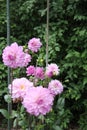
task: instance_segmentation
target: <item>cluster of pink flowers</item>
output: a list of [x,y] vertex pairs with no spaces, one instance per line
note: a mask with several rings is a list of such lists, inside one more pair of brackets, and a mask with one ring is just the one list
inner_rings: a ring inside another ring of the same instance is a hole
[[58,75],[59,73],[59,69],[57,65],[53,63],[49,64],[47,65],[49,66],[47,66],[45,71],[43,67],[36,67],[29,65],[31,66],[28,66],[26,70],[27,76],[31,76],[30,75],[37,77],[36,78],[44,79],[45,77],[45,76],[49,78],[50,78],[55,75]]
[[[26,67],[26,73],[28,77],[28,78],[32,77],[32,80],[25,78],[26,77],[18,78],[14,79],[10,85],[8,87],[10,95],[11,94],[13,101],[21,101],[23,106],[26,108],[27,112],[31,114],[32,115],[38,116],[42,114],[42,115],[46,115],[46,113],[50,112],[50,111],[52,107],[55,96],[62,93],[63,91],[63,87],[62,83],[58,80],[57,79],[53,80],[51,80],[52,76],[58,75],[60,70],[59,71],[59,67],[54,63],[48,64],[45,68],[37,66],[31,65],[29,65],[29,62],[31,62],[31,58],[32,59],[30,54],[28,54],[28,49],[32,51],[30,52],[38,52],[40,48],[42,45],[39,38],[32,38],[28,43],[28,47],[27,52],[25,52],[23,51],[23,47],[18,45],[16,42],[5,48],[2,55],[3,61],[6,66],[13,68],[22,67]],[[40,85],[37,85],[38,84]]]
[[44,79],[44,68],[42,67],[40,67],[28,66],[26,72],[28,77],[29,76],[31,75],[36,77],[37,78]]

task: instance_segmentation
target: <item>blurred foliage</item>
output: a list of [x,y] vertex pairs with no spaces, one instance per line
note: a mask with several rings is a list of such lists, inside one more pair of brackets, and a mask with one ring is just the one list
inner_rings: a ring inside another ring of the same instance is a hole
[[[50,3],[50,11],[49,38],[49,63],[53,62],[57,63],[60,67],[60,74],[58,78],[63,82],[64,86],[64,93],[60,96],[64,98],[64,103],[63,109],[61,105],[57,105],[59,102],[56,100],[53,111],[47,115],[47,119],[46,121],[48,127],[52,127],[49,129],[59,130],[68,129],[70,123],[72,124],[78,125],[81,130],[87,130],[87,121],[86,123],[87,117],[87,73],[87,0],[51,0]],[[43,46],[39,53],[38,60],[39,61],[43,61],[42,65],[45,65],[46,53],[45,54],[46,48],[46,13],[47,9],[46,4],[46,0],[41,1],[35,0],[17,0],[13,1],[10,1],[10,14],[11,22],[10,20],[11,28],[11,43],[16,41],[18,44],[27,45],[28,40],[33,37],[40,37],[43,44]],[[6,93],[7,89],[7,67],[4,66],[2,62],[2,51],[4,47],[5,47],[7,43],[6,38],[6,1],[4,0],[0,0],[0,28],[0,63],[0,108],[4,107],[3,101],[3,95]],[[48,126],[49,123],[50,126]]]

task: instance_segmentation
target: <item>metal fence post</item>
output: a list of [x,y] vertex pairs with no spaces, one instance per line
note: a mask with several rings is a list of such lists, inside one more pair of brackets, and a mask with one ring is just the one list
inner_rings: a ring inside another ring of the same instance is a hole
[[[10,45],[10,1],[9,0],[5,1],[8,3],[6,3],[7,11],[7,45]],[[11,115],[12,107],[12,102],[11,102],[9,103],[8,104],[8,109],[9,117]],[[11,71],[9,67],[8,68],[8,85],[11,83],[10,72]],[[8,119],[8,130],[11,130],[11,119]]]

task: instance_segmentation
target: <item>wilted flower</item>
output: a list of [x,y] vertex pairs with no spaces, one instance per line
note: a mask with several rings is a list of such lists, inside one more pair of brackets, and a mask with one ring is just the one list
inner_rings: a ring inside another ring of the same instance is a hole
[[58,75],[59,73],[59,69],[57,65],[53,63],[49,64],[48,65],[46,68],[46,72],[45,75],[49,77],[52,77],[54,75]]
[[46,113],[48,113],[51,109],[53,104],[53,100],[54,100],[52,93],[51,95],[50,92],[47,88],[44,88],[41,86],[37,87],[33,87],[29,89],[30,90],[26,92],[28,93],[26,94],[22,103],[25,108],[26,108],[27,112],[29,112],[31,114],[36,116],[41,115],[46,115]]
[[39,38],[31,38],[33,39],[29,40],[28,44],[28,48],[33,52],[38,52],[38,51],[42,45],[42,43],[41,43]]
[[26,94],[26,91],[31,87],[33,87],[33,83],[28,80],[29,79],[23,78],[17,78],[13,80],[12,84],[11,84],[8,86],[9,90],[9,91],[12,95],[13,100],[20,98],[23,99],[23,98]]
[[53,95],[61,94],[63,90],[63,86],[61,82],[58,80],[51,80],[51,82],[49,82],[48,88]]

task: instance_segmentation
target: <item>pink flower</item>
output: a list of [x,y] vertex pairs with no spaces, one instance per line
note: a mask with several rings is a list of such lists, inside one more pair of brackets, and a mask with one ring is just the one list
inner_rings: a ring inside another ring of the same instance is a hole
[[33,115],[37,116],[43,114],[41,115],[46,115],[46,113],[47,113],[51,110],[53,103],[54,98],[53,97],[51,93],[50,95],[50,91],[46,88],[44,88],[41,86],[37,87],[33,87],[29,89],[30,90],[26,92],[28,93],[26,94],[22,103],[25,108],[26,108],[27,112],[28,112],[32,115]]
[[61,82],[58,80],[51,80],[53,81],[49,82],[48,88],[54,96],[58,94],[61,94],[63,90],[63,86]]
[[[26,91],[31,87],[33,87],[33,83],[31,82],[27,79],[23,77],[24,78],[17,78],[13,80],[12,84],[11,84],[8,86],[10,94],[11,92],[12,91],[12,96],[13,100],[20,98],[23,99],[23,98],[26,94]],[[11,89],[12,89],[12,90],[11,90]]]
[[23,60],[21,64],[20,63],[20,67],[26,67],[27,66],[30,61],[31,63],[31,55],[26,53],[24,53]]
[[39,50],[42,45],[42,43],[41,43],[39,38],[32,38],[28,43],[28,48],[33,52],[37,52]]
[[59,73],[59,69],[57,65],[53,63],[49,64],[48,65],[46,68],[46,72],[45,75],[49,77],[52,77],[54,75],[58,75]]
[[28,66],[26,71],[27,75],[27,76],[34,75],[35,71],[35,67],[31,65],[29,66]]
[[26,66],[28,63],[28,61],[29,63],[31,59],[30,55],[27,54],[26,56],[26,53],[23,52],[23,47],[21,46],[17,46],[19,45],[15,42],[11,44],[11,45],[6,47],[3,51],[3,52],[2,56],[4,64],[9,67],[14,68]]
[[37,78],[44,79],[44,69],[41,67],[36,67],[35,72],[35,77]]

